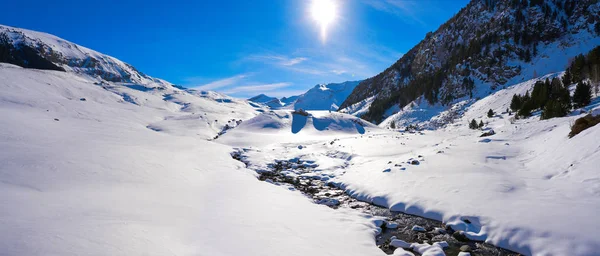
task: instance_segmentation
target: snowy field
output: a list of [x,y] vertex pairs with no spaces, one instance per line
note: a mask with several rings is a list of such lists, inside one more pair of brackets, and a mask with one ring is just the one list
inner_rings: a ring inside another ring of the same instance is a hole
[[[287,191],[257,180],[254,173],[230,157],[231,147],[208,141],[202,136],[181,136],[192,131],[202,132],[211,128],[185,122],[179,127],[158,132],[146,127],[170,116],[186,117],[194,114],[180,110],[180,106],[145,93],[149,103],[137,105],[126,101],[117,94],[76,75],[60,72],[28,70],[2,64],[0,71],[0,184],[0,255],[382,255],[372,240],[373,223],[353,213],[333,211],[326,207],[314,204],[298,193]],[[216,111],[213,104],[202,105],[202,98],[195,99],[194,108]],[[225,108],[221,117],[231,118],[231,112]],[[121,86],[122,92],[136,93]],[[200,125],[203,119],[195,118]]]
[[[525,82],[495,93],[471,105],[457,122],[441,130],[410,133],[383,129],[346,114],[317,111],[302,115],[286,110],[271,111],[217,93],[180,90],[167,84],[153,85],[103,84],[92,78],[71,73],[22,69],[12,65],[0,64],[0,204],[0,247],[2,255],[386,255],[375,246],[376,221],[356,212],[315,204],[299,192],[257,180],[256,173],[231,157],[231,153],[239,149],[247,150],[249,164],[259,169],[276,160],[298,158],[316,164],[315,175],[345,188],[353,197],[395,210],[443,221],[472,239],[481,240],[527,255],[596,255],[600,250],[600,239],[594,235],[600,227],[596,214],[600,211],[600,149],[598,142],[600,127],[593,127],[568,140],[570,124],[581,114],[543,121],[538,116],[516,121],[505,112],[513,94],[529,90],[535,81]],[[480,138],[482,131],[469,130],[466,123],[473,118],[483,121],[496,135]],[[440,245],[412,244],[409,248],[424,255],[443,255]],[[498,114],[491,118],[485,116],[489,107]],[[395,255],[412,255],[398,248]]]
[[[528,255],[596,255],[600,250],[600,240],[593,235],[600,225],[596,218],[600,208],[600,175],[597,171],[600,164],[600,149],[597,139],[600,135],[600,128],[594,127],[570,139],[567,135],[574,120],[582,115],[574,114],[568,117],[539,121],[539,115],[525,120],[516,120],[505,111],[513,94],[530,90],[535,82],[531,80],[500,91],[473,104],[456,123],[442,130],[407,133],[367,127],[365,134],[348,132],[352,125],[325,130],[315,135],[311,126],[300,141],[291,130],[298,130],[292,126],[271,125],[282,121],[274,120],[267,125],[262,117],[260,127],[243,125],[219,139],[220,142],[248,150],[249,162],[257,169],[266,169],[268,164],[280,159],[298,159],[316,163],[319,167],[313,175],[321,175],[331,182],[342,185],[353,197],[395,210],[443,221],[457,230],[463,230],[468,238],[484,241]],[[468,129],[468,121],[474,118],[486,123],[484,130],[493,129],[497,135],[481,138],[482,131]],[[277,127],[277,132],[264,133],[262,127]],[[489,119],[485,113],[491,108],[498,114]],[[323,112],[311,112],[316,116],[328,115]],[[333,119],[341,114],[333,113]]]

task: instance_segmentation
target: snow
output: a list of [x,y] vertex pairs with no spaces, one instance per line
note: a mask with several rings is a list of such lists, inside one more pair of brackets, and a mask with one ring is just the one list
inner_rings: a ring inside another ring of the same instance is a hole
[[412,227],[412,230],[415,231],[422,232],[426,232],[426,228],[425,230],[423,227],[416,225]]
[[339,107],[346,99],[360,82],[361,81],[350,81],[342,83],[334,83],[317,85],[303,94],[299,96],[294,104],[294,109],[313,110],[329,110],[336,111]]
[[[230,157],[231,147],[208,141],[198,136],[180,136],[189,132],[153,131],[147,125],[173,115],[190,115],[175,104],[149,92],[140,92],[118,85],[108,88],[92,84],[95,80],[70,73],[21,69],[4,63],[0,68],[0,145],[0,203],[5,206],[0,208],[0,247],[3,255],[284,255],[383,255],[374,243],[371,224],[367,219],[350,212],[336,211],[313,203],[300,194],[257,180],[254,173]],[[137,105],[126,102],[114,91],[132,93],[141,104]],[[200,98],[191,103],[199,110],[206,99]],[[224,106],[223,116],[228,111],[225,102],[208,107]],[[183,125],[180,130],[197,129]]]
[[[600,249],[600,239],[592,235],[600,228],[595,215],[600,209],[600,174],[596,171],[600,161],[600,151],[595,140],[600,134],[600,127],[592,127],[572,139],[568,138],[571,123],[583,114],[541,121],[538,116],[517,120],[505,113],[513,94],[526,92],[531,89],[536,80],[530,80],[499,91],[463,107],[464,112],[456,117],[456,121],[441,129],[416,133],[405,133],[367,127],[364,134],[323,131],[319,133],[291,133],[291,124],[273,133],[245,130],[243,137],[235,130],[219,139],[221,143],[242,147],[256,148],[247,153],[249,165],[259,168],[276,159],[289,159],[296,158],[313,161],[319,166],[314,174],[327,175],[331,183],[338,184],[355,198],[395,210],[443,221],[469,238],[483,241],[527,255],[595,255]],[[484,139],[488,143],[480,143],[482,131],[468,129],[468,122],[472,119],[483,120],[487,129],[492,129],[497,133]],[[490,119],[486,114],[490,108],[498,114]],[[302,150],[293,150],[298,142],[307,147]],[[413,160],[419,161],[419,165],[405,164]],[[547,74],[552,77],[560,74]]]
[[[600,248],[598,213],[600,209],[600,148],[598,144],[600,126],[594,126],[570,139],[567,135],[574,120],[585,115],[577,112],[563,118],[539,120],[539,116],[517,120],[504,111],[515,93],[522,94],[531,89],[537,79],[520,82],[491,94],[479,91],[482,100],[458,99],[454,107],[428,106],[418,102],[391,116],[384,122],[408,120],[445,124],[417,134],[386,130],[356,118],[374,98],[355,104],[341,113],[310,111],[304,114],[287,109],[274,110],[214,92],[183,90],[161,80],[146,79],[124,83],[99,83],[99,79],[74,70],[63,72],[24,69],[8,64],[0,64],[0,205],[0,249],[7,255],[385,255],[375,245],[374,234],[379,233],[386,220],[367,217],[350,209],[331,209],[318,203],[333,205],[336,201],[328,199],[316,203],[285,185],[258,181],[256,173],[231,157],[230,153],[242,150],[248,167],[259,170],[278,160],[295,159],[295,166],[285,171],[291,174],[318,177],[344,189],[355,198],[397,211],[439,220],[471,239],[483,241],[527,255],[596,255]],[[94,51],[69,49],[63,41],[50,35],[28,31],[27,35],[39,39],[71,56]],[[409,248],[422,255],[444,255],[445,243],[413,244]],[[472,119],[482,120],[495,134],[482,140],[481,131],[469,129],[467,123]],[[301,174],[297,169],[303,165],[310,165],[314,172]],[[398,247],[393,255],[414,255]],[[593,105],[588,110],[597,115],[600,107]],[[492,108],[498,115],[490,118],[485,114]],[[540,78],[561,76],[550,72]],[[400,247],[406,247],[398,240],[391,240]]]
[[[161,87],[170,85],[171,84],[163,80],[148,76],[138,71],[130,65],[123,62],[115,58],[73,43],[50,34],[2,25],[0,25],[0,33],[6,34],[12,41],[13,45],[24,44],[36,48],[44,49],[46,52],[58,55],[63,63],[53,62],[68,71],[79,73],[86,73],[91,76],[102,72],[107,77],[113,78],[131,76],[126,81],[143,85],[152,84]],[[92,65],[88,65],[91,59],[95,61]]]
[[409,249],[411,248],[411,244],[399,239],[392,239],[390,243],[390,247],[391,246],[398,248]]
[[283,107],[287,105],[287,104],[283,102],[279,99],[274,97],[270,97],[264,94],[260,94],[260,95],[253,97],[247,100],[249,101],[261,104],[272,109],[278,109]]
[[414,256],[414,254],[410,252],[406,251],[405,250],[401,248],[398,248],[394,250],[393,256]]
[[445,254],[443,251],[443,245],[439,243],[434,243],[433,245],[427,244],[420,244],[414,243],[411,245],[411,249],[416,252],[423,256],[445,256]]
[[340,111],[340,112],[350,114],[359,117],[367,113],[368,111],[370,106],[376,98],[376,96],[372,96],[345,108],[341,110]]
[[361,81],[348,81],[341,83],[319,84],[310,89],[305,93],[297,96],[285,97],[280,99],[262,94],[256,96],[249,99],[252,102],[258,103],[274,110],[280,109],[299,110],[299,109],[308,110],[336,111],[346,98],[350,95],[353,90]]

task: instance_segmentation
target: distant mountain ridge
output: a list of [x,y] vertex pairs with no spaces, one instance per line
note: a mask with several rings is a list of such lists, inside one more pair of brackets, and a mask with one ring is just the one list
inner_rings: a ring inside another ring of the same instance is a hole
[[249,101],[265,105],[273,109],[286,108],[298,110],[298,109],[311,110],[326,110],[337,111],[340,105],[360,82],[361,81],[349,81],[340,83],[319,84],[310,89],[305,93],[297,96],[285,97],[279,99],[262,94],[256,96],[249,99]]
[[299,96],[294,105],[294,109],[315,110],[328,110],[337,111],[339,107],[346,99],[360,82],[361,81],[349,81],[341,83],[333,83],[316,85],[305,93]]

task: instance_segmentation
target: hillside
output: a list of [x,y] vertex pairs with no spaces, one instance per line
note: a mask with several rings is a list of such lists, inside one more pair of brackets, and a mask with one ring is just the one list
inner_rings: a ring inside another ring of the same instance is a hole
[[473,0],[436,31],[428,34],[424,39],[390,67],[381,73],[360,83],[340,107],[344,112],[361,115],[364,119],[377,123],[408,105],[420,97],[430,105],[449,106],[461,99],[468,98],[480,98],[508,85],[549,73],[563,71],[571,58],[588,51],[600,43],[600,4],[597,0],[565,1],[477,0]]

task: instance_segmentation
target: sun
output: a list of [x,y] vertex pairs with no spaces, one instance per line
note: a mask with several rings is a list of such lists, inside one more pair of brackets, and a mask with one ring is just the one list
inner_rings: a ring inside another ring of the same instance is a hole
[[321,36],[324,41],[326,39],[327,31],[328,27],[336,20],[337,16],[337,5],[335,0],[312,0],[310,8],[310,12],[313,19],[317,22],[320,27],[321,31]]

